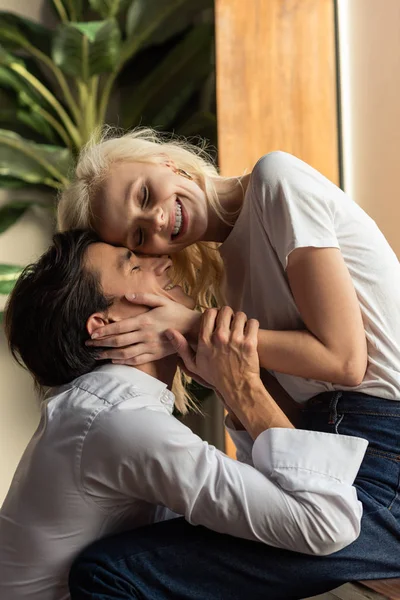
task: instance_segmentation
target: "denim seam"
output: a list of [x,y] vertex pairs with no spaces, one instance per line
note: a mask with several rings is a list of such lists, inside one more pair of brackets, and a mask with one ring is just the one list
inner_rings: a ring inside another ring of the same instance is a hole
[[328,424],[333,425],[334,425],[337,419],[337,405],[339,400],[342,395],[342,391],[337,391],[333,396],[329,404],[329,415]]
[[370,412],[372,411],[357,411],[353,410],[349,409],[351,410],[345,410],[344,413],[347,414],[352,414],[370,416],[380,416],[389,417],[400,418],[400,414],[392,413]]
[[[343,414],[350,414],[370,416],[382,416],[387,417],[400,418],[400,413],[387,413],[367,411],[354,410],[350,409],[343,410]],[[314,407],[306,408],[301,411],[306,414],[311,413],[316,414],[320,414],[325,412],[330,414],[330,416],[336,414],[336,410],[331,410],[331,407],[328,408],[321,406],[321,411]],[[329,424],[332,424],[331,420]]]
[[392,501],[387,509],[391,511],[392,508],[396,500],[398,499],[400,490],[400,470],[399,468],[399,473],[397,490]]
[[[96,580],[102,584],[102,580],[97,576],[98,570],[99,572],[99,567],[96,567],[96,568],[92,575],[92,582],[94,583]],[[139,599],[145,600],[145,599],[142,593],[136,589],[134,590],[136,595],[135,598],[137,598],[137,600],[141,600]],[[133,588],[132,582],[129,582],[129,587],[132,588]],[[121,560],[118,562],[122,562],[122,558]]]
[[339,434],[339,433],[338,429],[343,419],[344,415],[345,414],[341,414],[335,425],[335,433],[338,434]]
[[400,460],[400,455],[399,455],[382,450],[379,450],[372,447],[368,447],[366,451],[366,454],[373,455],[380,457],[385,458],[399,462]]

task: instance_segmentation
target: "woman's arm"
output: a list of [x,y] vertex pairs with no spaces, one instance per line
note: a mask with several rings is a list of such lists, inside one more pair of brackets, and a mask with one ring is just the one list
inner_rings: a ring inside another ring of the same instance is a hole
[[[347,267],[339,250],[335,248],[319,248],[307,247],[294,250],[288,257],[287,277],[296,304],[306,328],[300,331],[259,330],[258,347],[260,363],[263,368],[300,377],[320,380],[347,386],[355,386],[361,383],[367,367],[367,348],[364,328],[358,299]],[[162,297],[149,294],[137,294],[133,302],[155,307],[151,312],[105,326],[97,333],[107,336],[89,342],[96,346],[110,346],[98,357],[132,365],[139,365],[152,360],[157,360],[173,351],[163,334],[167,327],[177,328],[194,341],[197,336],[201,315]]]
[[350,275],[339,250],[334,248],[307,248],[295,249],[289,256],[287,274],[293,296],[303,321],[307,329],[300,331],[280,331],[264,330],[260,331],[258,349],[261,367],[301,377],[321,380],[348,386],[355,386],[361,383],[367,367],[367,348],[364,328],[358,299]]

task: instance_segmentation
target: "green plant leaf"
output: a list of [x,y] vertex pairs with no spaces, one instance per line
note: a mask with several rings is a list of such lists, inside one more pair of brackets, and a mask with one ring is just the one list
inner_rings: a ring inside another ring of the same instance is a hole
[[89,0],[89,4],[92,10],[98,13],[103,19],[107,19],[116,17],[120,12],[126,8],[131,4],[132,0]]
[[82,20],[83,10],[83,0],[52,0],[53,5],[55,8],[59,17],[63,22],[72,21],[78,21]]
[[22,180],[4,176],[0,176],[0,189],[15,189],[22,188],[26,187],[26,182],[25,184]]
[[[128,37],[136,36],[141,36],[143,33],[151,30],[151,35],[164,23],[169,16],[173,14],[185,4],[187,0],[172,0],[168,2],[164,0],[134,0],[129,9],[126,22],[126,33]],[[149,38],[148,34],[143,42]]]
[[46,120],[39,114],[34,112],[30,112],[25,110],[18,110],[16,114],[18,121],[24,125],[42,136],[47,142],[54,143],[59,142],[54,132],[54,131]]
[[[31,104],[32,110],[37,110],[53,127],[68,146],[73,142],[77,148],[81,145],[81,141],[78,130],[64,107],[51,91],[39,79],[29,72],[26,65],[23,61],[9,53],[0,45],[0,65],[5,71],[9,70],[20,79],[17,80],[8,78],[8,84],[14,83],[15,86],[18,80],[23,81],[25,85],[19,93],[21,103]],[[64,86],[63,92],[69,95],[69,105],[74,102],[69,90],[65,87],[66,83],[64,76],[60,70],[54,65],[51,59],[47,58],[48,63],[52,65],[54,73],[58,79],[60,85]],[[40,96],[43,108],[38,108],[38,103],[33,100],[31,90],[33,90]],[[27,85],[29,91],[25,90]]]
[[23,105],[36,106],[44,106],[48,107],[48,103],[43,98],[22,76],[16,73],[13,69],[15,65],[24,67],[27,70],[27,64],[19,57],[13,55],[8,52],[0,45],[0,86],[3,87],[14,90],[18,95],[19,102]]
[[90,77],[112,71],[119,57],[121,37],[121,33],[115,20],[111,19],[106,21],[83,23],[75,23],[63,24],[58,28],[53,45],[53,59],[56,65],[65,73],[71,76],[76,77],[83,81],[88,81]]
[[17,201],[10,202],[0,207],[0,233],[2,233],[16,223],[34,203],[31,201],[27,201],[19,200]]
[[33,46],[49,56],[51,51],[51,46],[52,34],[51,30],[40,24],[13,13],[5,11],[0,11],[0,43],[6,48],[10,50],[15,50],[29,46]]
[[119,65],[121,66],[135,54],[138,50],[146,45],[156,30],[160,28],[167,19],[188,0],[158,0],[134,0],[131,5],[128,11],[126,21],[126,31],[127,39],[122,47]]
[[211,17],[208,21],[212,22],[214,4],[214,0],[185,0],[185,2],[175,10],[163,21],[162,25],[156,28],[152,34],[142,45],[142,48],[149,45],[156,45],[161,44],[170,38],[182,32],[194,23],[200,24],[199,18],[206,14],[205,11],[209,11]]
[[0,112],[12,110],[15,106],[15,100],[16,102],[15,94],[12,93],[8,90],[0,88]]
[[[32,108],[35,106],[47,106],[47,104],[37,92],[31,88],[29,84],[18,75],[12,71],[9,67],[0,64],[0,87],[14,90],[18,97],[18,102],[22,105],[30,106]],[[0,55],[0,62],[1,64],[1,53]]]
[[199,136],[211,140],[216,139],[216,116],[210,112],[200,111],[192,115],[186,122],[185,122],[176,128],[176,133],[186,137]]
[[24,268],[20,266],[7,264],[0,264],[0,294],[5,295],[9,294],[12,290],[19,276],[22,272]]
[[[195,26],[173,49],[159,65],[140,83],[131,90],[124,90],[122,102],[122,123],[124,128],[129,128],[143,121],[149,124],[158,127],[165,127],[174,121],[178,112],[192,94],[206,78],[212,68],[211,61],[211,56],[213,37],[213,28],[209,25],[204,25]],[[136,99],[132,103],[132,97]]]
[[0,186],[2,177],[17,179],[29,184],[43,184],[57,189],[67,184],[72,160],[71,154],[68,149],[60,147],[35,143],[27,140],[13,132],[2,129],[0,133]]
[[48,141],[53,143],[57,141],[56,137],[53,130],[45,119],[37,112],[33,112],[29,109],[20,108],[18,95],[11,91],[0,88],[0,127],[7,129],[11,129],[29,136],[29,130],[38,134]]

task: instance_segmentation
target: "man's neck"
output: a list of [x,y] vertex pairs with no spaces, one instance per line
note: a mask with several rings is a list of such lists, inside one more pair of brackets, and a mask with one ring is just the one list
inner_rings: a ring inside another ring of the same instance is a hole
[[163,358],[157,361],[151,362],[141,365],[134,367],[166,384],[169,390],[171,390],[174,377],[176,372],[177,366],[177,355],[173,354]]

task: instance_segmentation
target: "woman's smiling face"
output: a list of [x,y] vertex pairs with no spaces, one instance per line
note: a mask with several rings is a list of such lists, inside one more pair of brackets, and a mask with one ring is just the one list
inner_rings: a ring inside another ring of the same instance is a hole
[[94,228],[104,241],[116,245],[125,246],[135,251],[146,254],[170,254],[204,238],[208,224],[208,211],[205,193],[196,182],[174,172],[174,168],[168,162],[163,163],[131,162],[121,162],[113,164],[108,175],[97,192],[93,202]]

